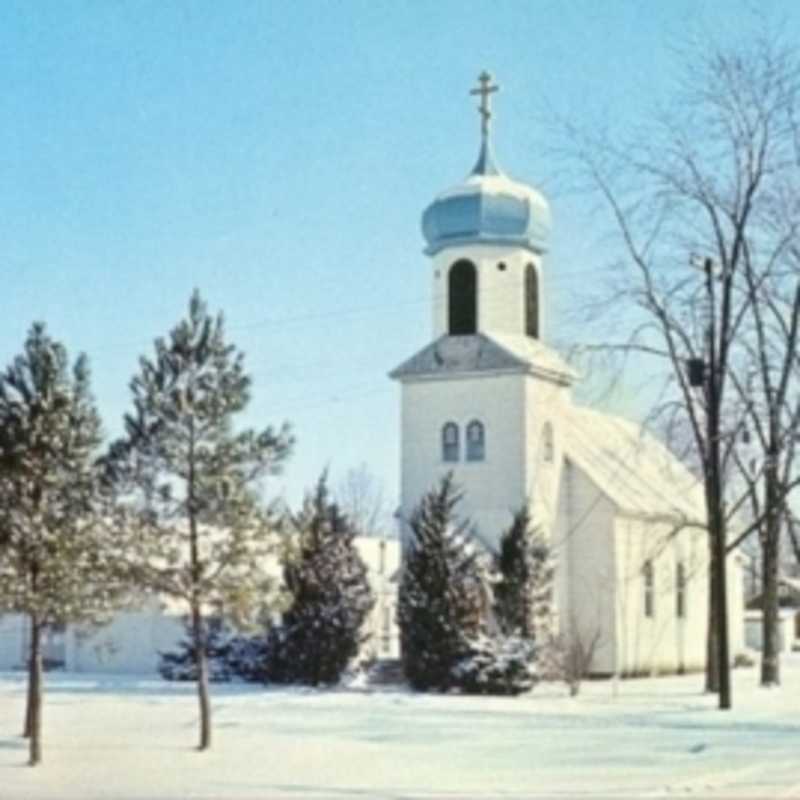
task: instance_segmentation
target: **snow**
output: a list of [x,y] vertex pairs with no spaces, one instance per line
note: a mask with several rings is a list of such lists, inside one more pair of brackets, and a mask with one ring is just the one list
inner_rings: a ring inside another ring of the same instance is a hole
[[796,757],[800,730],[800,657],[786,658],[781,689],[759,689],[756,668],[734,671],[734,711],[717,712],[714,697],[701,694],[702,675],[620,681],[600,681],[584,683],[580,697],[570,699],[561,685],[540,684],[529,694],[514,699],[415,694],[404,690],[368,691],[357,681],[342,690],[270,689],[247,685],[212,686],[215,741],[210,753],[195,752],[197,713],[194,685],[124,677],[47,674],[44,716],[44,764],[36,769],[26,768],[26,743],[18,736],[23,715],[24,677],[19,673],[0,673],[0,796],[3,800],[61,798],[121,798],[159,800],[186,798],[342,798],[703,797],[800,797],[800,766]]

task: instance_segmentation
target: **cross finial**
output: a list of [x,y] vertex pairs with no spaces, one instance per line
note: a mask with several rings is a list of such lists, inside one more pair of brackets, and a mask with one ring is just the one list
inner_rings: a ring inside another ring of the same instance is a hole
[[492,116],[490,104],[490,95],[499,90],[499,85],[492,85],[492,76],[488,71],[484,70],[478,77],[479,87],[475,88],[470,91],[470,95],[481,95],[481,101],[478,109],[481,116],[481,132],[484,140],[488,139],[489,127],[489,122]]

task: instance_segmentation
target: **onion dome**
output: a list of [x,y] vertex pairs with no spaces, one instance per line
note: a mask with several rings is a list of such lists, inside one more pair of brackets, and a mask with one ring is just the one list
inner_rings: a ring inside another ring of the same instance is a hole
[[478,159],[472,171],[463,182],[439,195],[426,209],[422,218],[422,230],[427,243],[426,253],[434,255],[445,247],[478,243],[510,245],[524,247],[538,253],[546,252],[550,226],[550,214],[549,207],[543,195],[534,188],[510,179],[498,167],[493,156],[489,139],[489,93],[498,89],[490,85],[491,78],[485,71],[480,77],[481,87],[472,92],[483,96],[479,110],[482,116],[482,143]]

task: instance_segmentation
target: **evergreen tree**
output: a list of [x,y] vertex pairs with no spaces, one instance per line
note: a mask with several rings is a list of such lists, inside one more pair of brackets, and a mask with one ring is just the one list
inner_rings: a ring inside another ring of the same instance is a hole
[[100,623],[109,617],[125,588],[116,569],[116,550],[108,526],[104,525],[106,496],[96,458],[101,439],[101,424],[90,390],[90,375],[87,359],[81,355],[70,369],[66,348],[48,336],[42,323],[33,325],[26,340],[24,350],[0,376],[0,527],[4,539],[0,554],[0,609],[26,614],[29,621],[28,687],[25,732],[29,739],[29,764],[34,765],[41,761],[42,663],[42,634],[51,626]]
[[282,624],[271,632],[267,649],[267,679],[278,682],[301,683],[315,685],[336,683],[347,666],[357,654],[364,639],[363,625],[374,603],[366,568],[355,545],[355,531],[348,519],[330,499],[325,475],[322,475],[312,493],[305,497],[301,511],[291,519],[297,541],[297,552],[288,556],[284,568],[285,585],[292,598],[291,604],[283,616]]
[[454,667],[467,650],[467,642],[478,637],[482,630],[484,613],[481,581],[476,562],[476,554],[467,544],[468,521],[457,522],[455,510],[461,496],[453,484],[452,475],[447,474],[439,485],[424,496],[408,520],[411,536],[405,547],[403,569],[398,601],[398,622],[400,629],[403,666],[406,677],[413,688],[446,690],[455,684]]
[[[219,617],[207,617],[204,621],[205,629],[204,633],[205,653],[209,668],[209,681],[214,682],[225,682],[230,680],[235,673],[229,666],[228,661],[234,637],[223,619]],[[175,650],[159,652],[159,672],[164,679],[179,681],[197,681],[197,668],[191,619],[187,617],[183,621],[188,635],[179,642]]]
[[495,587],[495,609],[501,629],[508,635],[516,634],[529,641],[546,638],[549,634],[552,611],[552,586],[554,575],[554,566],[550,547],[540,531],[532,526],[527,503],[516,512],[511,525],[502,537],[497,562],[500,578]]
[[244,354],[226,342],[222,316],[213,317],[196,291],[190,300],[188,317],[180,322],[165,339],[156,339],[154,358],[141,358],[139,372],[131,381],[134,409],[125,419],[126,436],[112,446],[107,462],[125,512],[125,530],[129,532],[130,565],[142,586],[184,602],[191,618],[200,711],[200,750],[211,745],[211,714],[209,698],[205,616],[220,615],[241,627],[255,622],[280,600],[274,583],[264,569],[275,542],[275,521],[260,500],[262,478],[279,471],[294,444],[288,428],[236,431],[233,424],[250,400],[250,379],[244,370]]

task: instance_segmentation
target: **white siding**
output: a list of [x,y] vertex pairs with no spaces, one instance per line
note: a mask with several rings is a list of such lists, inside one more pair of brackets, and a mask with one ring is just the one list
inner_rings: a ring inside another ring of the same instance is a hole
[[560,625],[562,631],[569,636],[577,635],[585,645],[596,639],[596,647],[591,666],[592,673],[610,674],[614,672],[616,653],[615,624],[615,607],[617,592],[614,556],[614,507],[593,482],[568,461],[564,468],[561,513],[554,538],[554,550],[558,566],[556,580]]
[[[540,257],[525,249],[476,244],[462,247],[448,247],[438,253],[432,261],[433,289],[433,339],[448,333],[448,276],[450,267],[461,259],[469,260],[475,265],[477,272],[478,310],[478,331],[491,335],[493,332],[520,335],[525,333],[525,268],[530,262],[537,268],[539,304],[539,333],[541,338],[544,327],[544,304],[542,300],[544,292]],[[497,268],[500,263],[506,265],[504,270]]]
[[[482,375],[402,384],[401,436],[401,512],[406,521],[423,495],[436,486],[440,478],[452,470],[457,485],[465,494],[459,513],[471,519],[480,538],[492,548],[496,548],[500,536],[510,523],[513,512],[525,501],[524,470],[525,451],[522,425],[525,398],[524,375]],[[485,429],[485,460],[476,462],[465,462],[464,438],[467,424],[474,419],[481,420]],[[458,424],[461,437],[461,454],[458,463],[443,462],[440,431],[448,420]]]
[[71,629],[68,645],[66,666],[69,671],[118,674],[129,673],[157,676],[158,672],[159,651],[175,650],[180,641],[187,635],[180,617],[165,614],[154,608],[145,610],[118,612],[110,624],[87,634]]
[[22,668],[24,661],[23,653],[26,625],[26,620],[22,615],[14,614],[5,614],[0,617],[0,669],[6,670]]
[[362,647],[362,654],[369,658],[380,658],[393,659],[399,657],[399,632],[396,620],[397,588],[396,578],[400,565],[400,545],[398,540],[373,537],[358,537],[355,544],[368,569],[368,576],[375,599],[375,604],[370,615],[365,624],[365,632],[367,638]]
[[[571,407],[570,389],[560,384],[525,376],[525,404],[522,433],[527,443],[525,455],[525,493],[531,502],[534,519],[547,531],[552,531],[559,510],[559,490],[561,485],[564,460],[564,445],[563,420]],[[552,433],[552,458],[547,462],[543,436],[544,426],[549,426]]]
[[[702,669],[705,663],[707,618],[708,608],[707,536],[703,531],[689,528],[677,531],[671,523],[618,517],[616,525],[616,538],[619,593],[617,608],[619,648],[618,670],[623,674],[649,674]],[[654,576],[653,614],[649,618],[645,613],[643,565],[648,561],[652,564]],[[683,562],[686,578],[684,616],[679,618],[677,612],[677,566]]]

